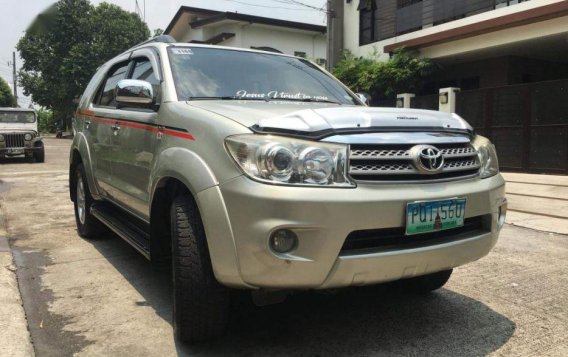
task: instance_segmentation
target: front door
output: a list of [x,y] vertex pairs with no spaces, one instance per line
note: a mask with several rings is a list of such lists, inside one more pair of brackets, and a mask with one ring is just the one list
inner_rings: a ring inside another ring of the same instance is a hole
[[[150,192],[150,172],[154,159],[155,147],[157,142],[158,128],[157,124],[158,116],[158,106],[146,107],[127,107],[123,106],[113,110],[113,121],[111,126],[115,151],[110,157],[112,172],[112,195],[114,200],[118,201],[121,205],[145,219],[149,218]],[[156,75],[156,61],[151,61],[147,50],[143,50],[134,53],[131,61],[129,78],[148,82],[152,85],[157,104],[160,100],[160,82]]]

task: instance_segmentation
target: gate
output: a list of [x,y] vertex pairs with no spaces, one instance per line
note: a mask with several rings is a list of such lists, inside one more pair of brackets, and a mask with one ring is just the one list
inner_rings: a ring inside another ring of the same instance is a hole
[[[500,168],[505,171],[512,171],[536,173],[568,174],[568,80],[560,80],[463,91],[457,94],[456,112],[470,123],[478,133],[489,138],[495,144],[498,153]],[[415,98],[413,107],[433,110],[430,96]]]
[[482,89],[461,92],[457,94],[456,112],[463,117],[481,134],[490,138],[497,148],[500,166],[503,170],[539,173],[568,174],[568,80],[560,80]]

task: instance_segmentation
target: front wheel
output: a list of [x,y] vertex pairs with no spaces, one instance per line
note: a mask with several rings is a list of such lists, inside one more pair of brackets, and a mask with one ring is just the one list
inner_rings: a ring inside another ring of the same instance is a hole
[[418,294],[426,294],[438,289],[439,289],[445,285],[449,279],[454,269],[450,269],[448,270],[442,271],[422,276],[406,279],[400,280],[399,283],[402,289],[407,292]]
[[35,162],[42,163],[46,162],[45,161],[45,151],[44,144],[42,143],[36,145],[37,150],[34,152],[33,156],[35,160]]
[[186,342],[194,342],[206,340],[220,335],[225,331],[228,321],[230,300],[229,295],[229,290],[217,282],[212,269],[205,233],[198,209],[191,196],[183,195],[174,199],[171,208],[172,257],[174,290],[173,297],[173,318],[174,332],[177,338]]

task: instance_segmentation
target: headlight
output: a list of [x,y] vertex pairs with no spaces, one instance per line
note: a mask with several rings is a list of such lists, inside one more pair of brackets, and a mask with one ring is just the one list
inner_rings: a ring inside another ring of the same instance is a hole
[[338,187],[356,187],[347,176],[347,146],[340,144],[322,143],[269,135],[240,135],[228,137],[225,141],[227,149],[231,156],[242,169],[246,175],[258,181],[275,184]]
[[477,152],[481,167],[480,170],[480,177],[485,178],[493,176],[499,173],[499,169],[497,156],[496,151],[494,146],[487,138],[477,135],[472,143],[475,148]]
[[24,135],[24,139],[27,141],[28,141],[32,140],[33,136],[29,133],[27,133]]
[[5,141],[5,137],[1,134],[0,135],[0,142],[1,142]]

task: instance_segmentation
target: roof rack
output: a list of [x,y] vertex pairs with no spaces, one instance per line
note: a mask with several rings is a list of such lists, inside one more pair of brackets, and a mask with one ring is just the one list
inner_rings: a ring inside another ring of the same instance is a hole
[[136,48],[145,44],[157,42],[162,43],[175,43],[177,42],[172,36],[168,35],[159,35],[151,38],[128,49],[126,52]]

